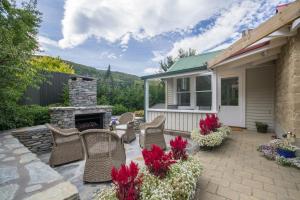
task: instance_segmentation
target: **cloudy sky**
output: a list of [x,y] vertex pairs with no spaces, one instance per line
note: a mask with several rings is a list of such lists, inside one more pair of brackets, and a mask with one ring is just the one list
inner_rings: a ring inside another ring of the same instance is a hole
[[200,53],[225,48],[240,37],[241,32],[246,29],[255,27],[275,14],[275,6],[291,0],[38,0],[38,9],[43,13],[42,22],[38,37],[43,54],[54,56],[59,56],[64,59],[95,67],[99,69],[106,69],[110,63],[113,70],[139,75],[155,73],[158,69],[158,62],[169,55],[176,55],[179,48],[187,49],[194,48]]

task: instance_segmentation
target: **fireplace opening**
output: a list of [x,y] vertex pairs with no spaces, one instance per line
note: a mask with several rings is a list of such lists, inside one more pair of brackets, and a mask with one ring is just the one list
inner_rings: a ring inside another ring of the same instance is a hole
[[75,126],[79,131],[83,131],[89,129],[103,129],[103,113],[97,113],[95,114],[83,114],[75,115]]

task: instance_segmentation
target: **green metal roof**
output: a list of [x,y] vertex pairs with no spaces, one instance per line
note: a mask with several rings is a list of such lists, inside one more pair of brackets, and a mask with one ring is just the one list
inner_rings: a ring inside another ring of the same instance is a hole
[[201,67],[206,66],[208,61],[212,59],[218,54],[222,51],[212,51],[214,52],[210,52],[197,55],[193,56],[186,57],[178,59],[169,69],[168,72],[170,72],[179,71],[184,69],[184,70],[192,68]]
[[186,57],[178,59],[169,69],[167,72],[166,72],[155,74],[140,77],[144,80],[147,79],[151,79],[163,77],[177,74],[190,72],[202,70],[206,70],[207,68],[207,62],[214,58],[216,55],[222,52],[222,50],[218,50],[220,51],[215,51],[201,54],[193,56]]

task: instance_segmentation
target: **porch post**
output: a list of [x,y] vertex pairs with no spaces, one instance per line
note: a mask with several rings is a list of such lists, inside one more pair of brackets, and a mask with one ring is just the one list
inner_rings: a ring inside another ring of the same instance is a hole
[[148,119],[148,111],[147,113],[149,106],[149,82],[146,78],[144,81],[144,118],[146,123]]

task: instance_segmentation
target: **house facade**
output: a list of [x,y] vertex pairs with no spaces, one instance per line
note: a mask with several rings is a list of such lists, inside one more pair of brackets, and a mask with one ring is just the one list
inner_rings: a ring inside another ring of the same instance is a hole
[[[270,132],[276,132],[279,136],[289,131],[293,132],[300,136],[300,10],[300,2],[297,1],[283,7],[271,18],[255,29],[243,33],[243,37],[228,48],[221,51],[216,51],[179,59],[167,72],[142,77],[145,82],[145,115],[146,121],[150,121],[160,114],[166,115],[166,129],[173,131],[189,132],[198,127],[199,120],[209,113],[216,113],[223,124],[231,126],[255,130],[255,122],[262,122],[268,124]],[[158,108],[150,108],[149,103],[149,81],[153,79],[162,79],[165,83],[165,104]]]

